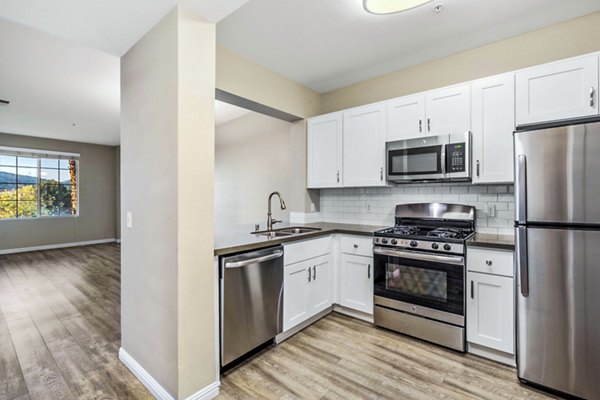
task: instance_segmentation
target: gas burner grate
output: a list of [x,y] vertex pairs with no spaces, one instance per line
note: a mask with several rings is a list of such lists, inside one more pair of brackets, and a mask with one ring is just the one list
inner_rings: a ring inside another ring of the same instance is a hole
[[396,235],[412,235],[416,234],[419,230],[420,229],[416,226],[397,226],[392,229],[392,233]]
[[433,230],[427,233],[428,238],[429,237],[446,238],[461,238],[465,236],[465,234],[462,229],[452,228],[446,228],[442,227]]

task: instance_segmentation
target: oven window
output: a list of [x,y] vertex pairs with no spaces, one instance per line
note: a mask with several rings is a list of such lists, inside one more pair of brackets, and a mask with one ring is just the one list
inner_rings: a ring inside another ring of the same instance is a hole
[[396,150],[390,150],[388,153],[388,170],[391,175],[416,175],[442,173],[441,158],[442,146],[432,146],[430,147]]
[[464,315],[464,265],[449,264],[425,260],[374,254],[374,294],[377,296],[460,315]]
[[410,295],[414,295],[434,300],[446,302],[448,298],[447,275],[446,271],[432,270],[388,263],[385,268],[387,268],[386,289],[399,292]]

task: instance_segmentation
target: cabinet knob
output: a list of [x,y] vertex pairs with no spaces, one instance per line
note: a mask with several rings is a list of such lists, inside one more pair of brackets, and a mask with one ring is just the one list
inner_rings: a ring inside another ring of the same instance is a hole
[[354,244],[353,247],[356,249],[359,247],[358,244]]
[[492,260],[486,260],[485,263],[486,261],[486,265],[491,266],[492,264]]

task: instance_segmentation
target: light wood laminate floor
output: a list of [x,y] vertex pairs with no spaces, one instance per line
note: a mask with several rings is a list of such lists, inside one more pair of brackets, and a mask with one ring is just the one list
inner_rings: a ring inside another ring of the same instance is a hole
[[0,256],[0,399],[153,399],[150,394],[118,359],[120,340],[120,251],[119,245],[110,244],[76,248]]
[[[78,248],[0,256],[0,399],[149,399],[153,398],[118,359],[120,340],[120,284],[119,245],[100,245]],[[220,399],[462,399],[546,399],[551,398],[518,384],[514,369],[473,356],[460,354],[388,331],[375,328],[370,324],[337,314],[331,314],[276,347],[271,347],[222,377]]]

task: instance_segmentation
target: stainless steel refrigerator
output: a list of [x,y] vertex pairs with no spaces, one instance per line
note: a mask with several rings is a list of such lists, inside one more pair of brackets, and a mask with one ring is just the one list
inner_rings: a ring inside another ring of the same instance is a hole
[[564,126],[542,126],[519,129],[515,132],[516,260],[518,278],[517,343],[517,362],[519,378],[523,381],[586,399],[600,399],[600,122],[586,120]]

